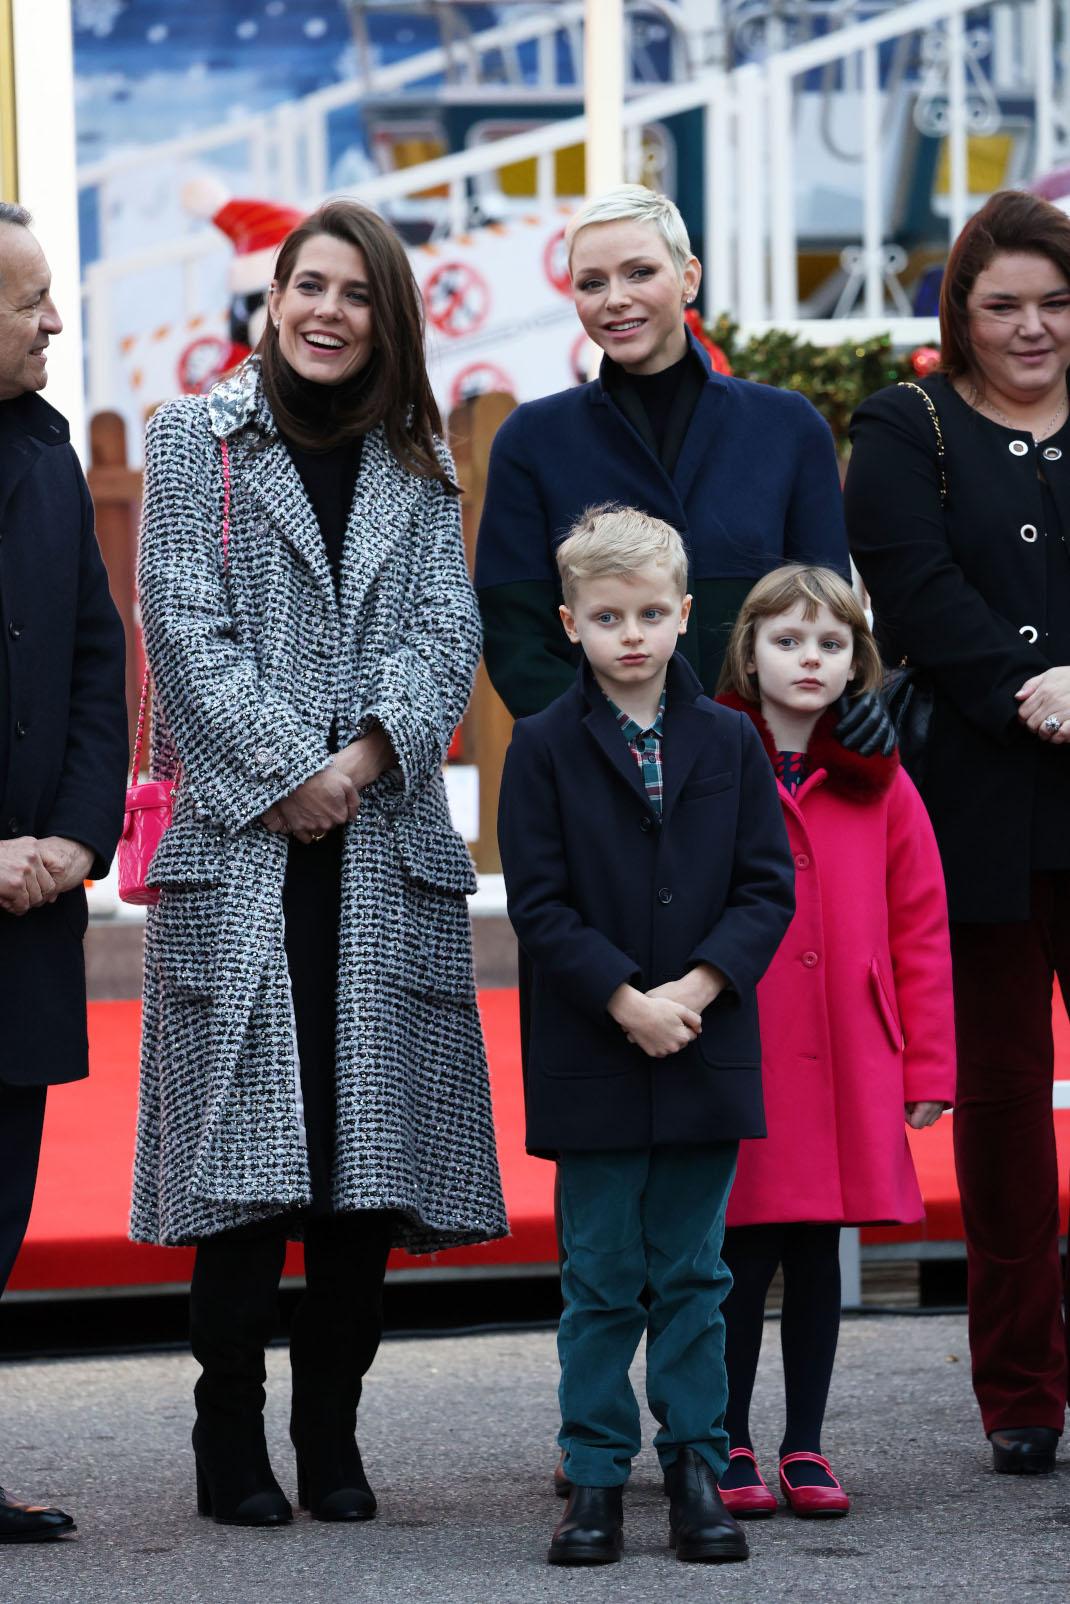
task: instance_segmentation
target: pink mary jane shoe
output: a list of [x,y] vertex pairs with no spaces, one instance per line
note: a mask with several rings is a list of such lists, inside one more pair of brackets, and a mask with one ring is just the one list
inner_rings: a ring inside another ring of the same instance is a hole
[[[850,1508],[850,1499],[832,1472],[828,1460],[816,1453],[800,1451],[785,1456],[780,1460],[779,1481],[785,1500],[796,1515],[805,1518],[833,1517],[846,1515]],[[785,1467],[796,1462],[809,1462],[820,1466],[833,1480],[834,1486],[792,1486],[785,1473]]]
[[729,1459],[744,1458],[752,1464],[758,1479],[758,1484],[731,1488],[720,1487],[720,1493],[723,1504],[736,1519],[750,1519],[767,1518],[776,1512],[777,1500],[762,1478],[753,1451],[744,1447],[731,1449]]

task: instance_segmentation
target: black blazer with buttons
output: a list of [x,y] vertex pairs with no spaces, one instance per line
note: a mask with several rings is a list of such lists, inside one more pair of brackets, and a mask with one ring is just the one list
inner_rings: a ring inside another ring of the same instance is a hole
[[[845,486],[845,507],[852,554],[871,594],[882,655],[892,664],[904,657],[927,672],[936,693],[922,792],[940,845],[952,919],[970,922],[1023,920],[1030,916],[1031,830],[1040,742],[1020,725],[1014,694],[1025,681],[1061,660],[1048,650],[1048,583],[1044,511],[1037,470],[1043,471],[1060,515],[1063,533],[1070,539],[1070,426],[1036,447],[1030,434],[994,423],[966,404],[944,376],[933,376],[922,385],[936,409],[944,450],[942,465],[934,426],[924,401],[913,389],[892,386],[871,397],[855,412],[851,428],[853,448]],[[1070,818],[1070,748],[1057,748],[1065,769],[1068,822]],[[946,501],[941,501],[941,468],[946,485]]]
[[[95,538],[92,502],[63,418],[37,394],[28,393],[0,406],[0,837],[60,835],[80,841],[94,852],[93,875],[105,874],[122,827],[127,750],[123,633]],[[0,911],[0,1081],[12,1084],[53,1084],[79,1078],[87,1072],[84,964],[81,945],[86,923],[86,896],[81,887],[19,918]]]
[[[664,815],[658,823],[617,720],[584,660],[572,688],[539,714],[517,721],[505,765],[500,796],[499,837],[511,922],[533,967],[530,1032],[524,1072],[528,1150],[535,1153],[710,1143],[764,1135],[756,987],[789,924],[794,908],[794,876],[774,778],[751,721],[708,700],[690,667],[678,653],[669,665],[663,744]],[[700,961],[722,969],[730,985],[706,1012],[700,1039],[669,1059],[651,1059],[628,1041],[605,1009],[610,995],[625,981],[643,990],[679,977]]]

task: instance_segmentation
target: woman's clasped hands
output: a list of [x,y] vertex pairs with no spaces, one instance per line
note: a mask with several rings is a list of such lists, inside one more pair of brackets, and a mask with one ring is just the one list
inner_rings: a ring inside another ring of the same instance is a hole
[[1070,666],[1055,666],[1026,681],[1016,695],[1019,705],[1018,717],[1032,733],[1041,739],[1056,744],[1064,744],[1070,741]]
[[305,844],[319,840],[331,830],[355,817],[360,805],[360,790],[335,759],[313,775],[287,796],[269,807],[260,818],[270,832],[291,835]]

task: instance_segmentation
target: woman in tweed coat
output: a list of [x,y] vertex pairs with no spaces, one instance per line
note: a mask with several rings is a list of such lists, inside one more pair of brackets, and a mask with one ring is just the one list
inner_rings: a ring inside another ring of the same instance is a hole
[[379,1344],[381,1286],[391,1245],[419,1253],[505,1234],[465,897],[476,888],[470,858],[450,822],[441,772],[444,751],[468,698],[480,647],[478,616],[464,561],[452,465],[425,374],[419,297],[401,243],[371,211],[334,201],[306,220],[283,244],[259,353],[209,394],[167,403],[148,426],[139,598],[157,698],[153,775],[180,774],[173,822],[154,858],[149,879],[162,893],[147,926],[141,1089],[132,1219],[135,1240],[198,1244],[191,1294],[191,1343],[201,1366],[194,1433],[199,1509],[229,1523],[276,1524],[292,1515],[268,1461],[262,1421],[264,1364],[287,1237],[304,1237],[307,1287],[290,1335],[299,1498],[321,1519],[365,1519],[376,1512],[353,1436],[362,1378]]

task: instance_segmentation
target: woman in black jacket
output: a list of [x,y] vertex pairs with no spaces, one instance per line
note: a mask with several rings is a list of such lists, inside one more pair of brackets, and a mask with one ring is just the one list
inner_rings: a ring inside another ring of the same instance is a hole
[[1067,374],[1070,363],[1070,217],[1033,195],[997,193],[966,226],[950,253],[941,296],[942,370],[923,384],[890,387],[864,403],[854,419],[845,504],[852,552],[873,599],[882,649],[889,662],[906,660],[920,670],[934,700],[921,785],[943,855],[951,918],[959,1065],[954,1133],[969,1265],[970,1336],[974,1385],[997,1471],[1051,1471],[1067,1403],[1067,1353],[1059,1253],[1058,1169],[1051,1110],[1053,977],[1070,999],[1070,463]]

